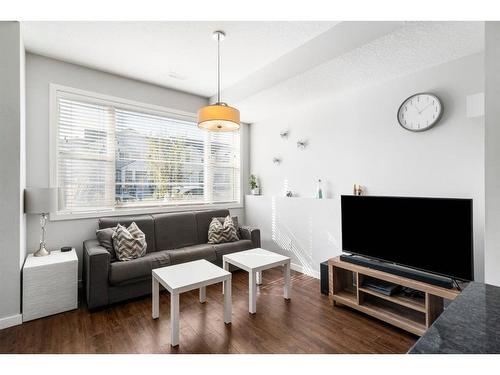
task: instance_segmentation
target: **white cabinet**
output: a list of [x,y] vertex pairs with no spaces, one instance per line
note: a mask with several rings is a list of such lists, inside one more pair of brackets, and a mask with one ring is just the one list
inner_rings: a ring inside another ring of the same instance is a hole
[[27,321],[77,308],[78,304],[78,260],[76,255],[75,248],[68,252],[52,251],[50,255],[43,257],[34,257],[31,253],[26,260],[23,269],[23,321]]

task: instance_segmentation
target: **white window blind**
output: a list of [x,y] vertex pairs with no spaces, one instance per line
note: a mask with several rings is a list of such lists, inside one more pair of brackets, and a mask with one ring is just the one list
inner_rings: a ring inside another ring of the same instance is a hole
[[63,200],[61,213],[75,213],[117,210],[129,207],[146,207],[176,205],[196,205],[240,202],[240,132],[222,133],[210,133],[199,129],[193,120],[146,110],[142,107],[135,108],[129,104],[121,106],[115,101],[107,103],[101,99],[92,100],[92,98],[61,92],[56,96],[57,120],[57,184],[61,189]]
[[209,132],[208,135],[209,140],[208,145],[210,149],[210,156],[208,166],[211,189],[211,200],[214,202],[231,202],[238,201],[240,196],[240,139],[239,132]]
[[202,203],[207,202],[204,192],[205,134],[192,122],[182,121],[159,116],[125,110],[116,109],[116,134],[117,142],[116,165],[116,196],[117,204],[124,206],[140,203],[148,205],[152,202],[177,202]]
[[114,192],[112,186],[114,178],[115,164],[114,145],[115,141],[112,108],[108,106],[58,98],[58,107],[57,172],[58,187],[62,190],[63,203],[61,209],[67,211],[89,211],[112,208],[115,200]]

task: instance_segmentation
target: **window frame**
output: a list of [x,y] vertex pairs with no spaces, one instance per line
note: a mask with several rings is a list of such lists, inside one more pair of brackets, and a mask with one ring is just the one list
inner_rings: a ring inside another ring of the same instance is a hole
[[[75,88],[52,83],[49,83],[49,175],[50,187],[57,187],[58,165],[58,126],[59,114],[57,108],[57,100],[61,92],[65,98],[81,100],[82,96],[89,98],[90,102],[111,105],[116,105],[122,108],[132,110],[140,110],[145,113],[183,120],[196,121],[196,114],[193,113],[156,105]],[[245,174],[243,169],[244,163],[244,143],[243,138],[245,134],[242,125],[240,132],[239,153],[240,189],[238,202],[222,203],[186,203],[154,204],[150,206],[130,207],[115,207],[111,209],[94,210],[86,212],[70,213],[50,212],[50,221],[68,220],[114,216],[132,215],[175,212],[195,210],[226,209],[240,209],[244,207],[244,183],[243,178]]]

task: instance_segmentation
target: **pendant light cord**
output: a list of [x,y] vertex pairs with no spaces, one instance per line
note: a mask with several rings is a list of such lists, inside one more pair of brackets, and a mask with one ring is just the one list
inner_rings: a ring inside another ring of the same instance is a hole
[[217,64],[218,72],[218,88],[217,92],[218,94],[217,99],[217,103],[220,103],[220,35],[217,35],[217,50],[218,60]]

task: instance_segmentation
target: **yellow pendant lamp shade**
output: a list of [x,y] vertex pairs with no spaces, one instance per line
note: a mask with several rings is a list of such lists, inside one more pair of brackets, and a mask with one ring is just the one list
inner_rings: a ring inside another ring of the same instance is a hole
[[215,31],[212,36],[217,42],[217,103],[200,108],[198,112],[198,127],[209,131],[222,132],[237,131],[240,127],[240,114],[239,110],[220,101],[220,41],[224,39],[225,35],[224,31]]
[[230,131],[237,131],[240,127],[240,112],[235,108],[229,106],[225,103],[218,103],[200,108],[198,112],[198,126],[203,129],[210,131],[217,131],[221,132]]

